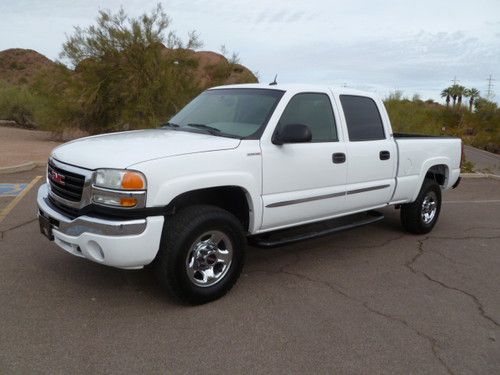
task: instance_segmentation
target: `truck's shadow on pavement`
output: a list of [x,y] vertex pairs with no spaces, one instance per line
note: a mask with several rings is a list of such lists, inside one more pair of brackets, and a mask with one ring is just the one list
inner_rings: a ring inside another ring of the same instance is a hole
[[[261,271],[271,274],[276,271],[295,263],[298,256],[307,257],[336,260],[335,258],[347,260],[351,257],[358,257],[360,252],[369,249],[373,251],[383,251],[383,247],[378,246],[384,243],[405,236],[400,227],[398,211],[388,210],[385,220],[375,224],[315,239],[280,247],[268,248],[248,247],[246,262],[242,274],[246,275]],[[168,305],[176,305],[175,301],[171,300],[166,293],[157,282],[152,267],[147,267],[141,270],[122,270],[100,265],[63,253],[59,253],[47,258],[45,266],[50,269],[53,277],[59,279],[52,282],[63,283],[68,293],[81,293],[92,299],[106,300],[113,304],[115,299],[132,299],[158,303],[164,307]],[[226,298],[230,298],[235,294],[230,293]]]

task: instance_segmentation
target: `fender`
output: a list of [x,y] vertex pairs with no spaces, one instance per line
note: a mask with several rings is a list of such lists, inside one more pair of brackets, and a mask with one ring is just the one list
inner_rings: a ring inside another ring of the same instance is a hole
[[411,202],[415,201],[419,193],[424,180],[426,175],[430,168],[437,165],[446,165],[445,176],[445,183],[443,186],[444,189],[446,189],[454,183],[454,181],[450,184],[450,171],[451,159],[447,157],[436,157],[434,158],[428,159],[422,164],[420,172],[418,181],[416,185],[416,189],[412,197]]
[[188,154],[148,161],[136,165],[135,167],[146,175],[148,180],[147,195],[147,207],[165,207],[177,197],[182,194],[197,190],[227,186],[240,187],[245,193],[249,210],[249,231],[252,232],[259,229],[262,221],[262,200],[261,196],[262,182],[262,164],[259,141],[255,140],[244,140],[236,149],[220,150],[209,152]]
[[162,185],[159,186],[155,195],[148,197],[148,201],[150,201],[152,206],[166,206],[181,194],[200,189],[227,186],[233,186],[241,188],[245,193],[250,211],[249,215],[250,219],[249,226],[249,232],[253,232],[259,228],[262,218],[262,205],[258,183],[250,173],[240,172],[216,172],[183,176],[174,179],[165,181]]

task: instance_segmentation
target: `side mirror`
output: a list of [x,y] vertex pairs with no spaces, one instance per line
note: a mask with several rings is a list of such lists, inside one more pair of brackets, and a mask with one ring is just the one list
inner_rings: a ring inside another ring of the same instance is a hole
[[312,133],[307,125],[299,124],[287,124],[273,134],[272,143],[276,145],[282,145],[286,143],[306,143],[312,141]]

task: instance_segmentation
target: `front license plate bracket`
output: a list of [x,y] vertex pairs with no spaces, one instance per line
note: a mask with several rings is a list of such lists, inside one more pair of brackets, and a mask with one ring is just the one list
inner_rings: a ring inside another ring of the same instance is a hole
[[39,215],[39,222],[40,232],[45,236],[51,241],[53,241],[54,237],[52,231],[52,225],[50,222],[50,220],[42,215]]

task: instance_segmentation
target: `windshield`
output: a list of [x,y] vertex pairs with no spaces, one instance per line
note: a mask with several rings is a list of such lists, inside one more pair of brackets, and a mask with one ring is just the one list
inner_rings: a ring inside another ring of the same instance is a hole
[[180,130],[199,131],[205,132],[215,135],[227,136],[240,138],[259,137],[273,111],[284,92],[279,90],[265,89],[234,89],[218,89],[205,91],[193,100],[171,119],[167,124]]

